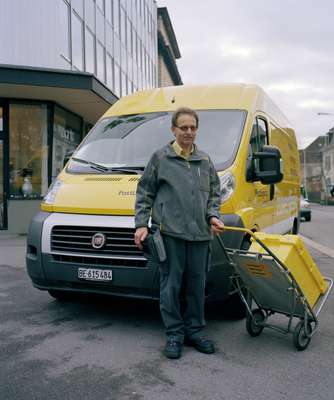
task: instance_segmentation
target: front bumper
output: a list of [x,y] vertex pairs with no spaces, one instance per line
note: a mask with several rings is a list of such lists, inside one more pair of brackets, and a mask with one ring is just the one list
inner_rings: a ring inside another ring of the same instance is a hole
[[[42,290],[60,290],[104,294],[127,297],[159,299],[159,265],[145,259],[138,267],[138,260],[131,261],[131,257],[125,259],[111,259],[103,256],[88,254],[69,253],[52,250],[51,237],[52,228],[59,225],[84,226],[88,224],[98,227],[103,226],[112,227],[120,225],[134,228],[133,217],[99,216],[63,214],[40,212],[32,220],[28,234],[26,259],[27,271],[35,287]],[[216,240],[212,244],[212,255],[207,277],[206,294],[208,300],[223,300],[227,298],[230,290],[232,269],[228,264]],[[112,281],[89,281],[78,278],[78,268],[90,268],[106,270],[112,270],[113,277]],[[237,235],[233,237],[225,234],[223,240],[228,247],[238,247],[242,238]],[[225,215],[224,222],[228,225],[241,226],[240,220],[236,220],[235,216],[229,217]]]

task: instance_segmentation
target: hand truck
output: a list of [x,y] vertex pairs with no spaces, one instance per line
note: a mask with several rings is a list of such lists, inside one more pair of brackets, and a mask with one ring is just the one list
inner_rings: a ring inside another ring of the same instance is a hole
[[[263,254],[244,250],[225,248],[222,238],[217,234],[218,241],[228,261],[233,268],[234,272],[231,278],[233,287],[239,294],[246,307],[246,329],[250,336],[255,337],[260,335],[264,328],[269,328],[284,334],[293,333],[293,345],[300,351],[307,348],[319,325],[318,316],[324,305],[333,286],[333,279],[326,277],[322,277],[327,284],[325,292],[320,296],[312,308],[300,286],[288,268],[251,230],[241,228],[224,226],[226,231],[235,231],[247,234],[265,250]],[[276,313],[282,314],[288,317],[288,322],[286,328],[270,323],[268,319]],[[299,322],[293,327],[293,318],[298,318]],[[252,308],[254,303],[256,304],[256,308]]]

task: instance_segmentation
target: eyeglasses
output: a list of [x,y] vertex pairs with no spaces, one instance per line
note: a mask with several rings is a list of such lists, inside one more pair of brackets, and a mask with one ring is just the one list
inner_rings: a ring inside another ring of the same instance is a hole
[[191,132],[194,133],[197,131],[197,127],[195,126],[176,126],[176,127],[184,132],[186,132],[190,129]]

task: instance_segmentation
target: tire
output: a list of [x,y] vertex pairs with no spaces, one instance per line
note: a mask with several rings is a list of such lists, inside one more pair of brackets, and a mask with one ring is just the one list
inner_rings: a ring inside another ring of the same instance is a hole
[[265,327],[261,324],[265,321],[265,316],[264,312],[260,309],[254,309],[252,312],[252,317],[251,315],[247,315],[246,324],[246,329],[250,336],[254,337],[259,336],[262,332],[264,328]]
[[223,302],[222,306],[223,312],[224,317],[231,319],[238,320],[245,318],[246,314],[246,307],[245,305],[241,299],[238,293],[235,293],[231,295]]
[[[293,341],[294,345],[298,351],[302,351],[306,349],[311,341],[311,337],[307,337],[305,330],[305,324],[303,320],[301,320],[296,326],[293,333]],[[312,333],[312,326],[310,322],[309,323],[308,321],[307,326],[308,333]]]
[[53,290],[48,290],[48,292],[50,295],[50,296],[59,301],[70,301],[75,300],[76,296],[76,293],[65,291],[59,290],[55,290],[51,289]]

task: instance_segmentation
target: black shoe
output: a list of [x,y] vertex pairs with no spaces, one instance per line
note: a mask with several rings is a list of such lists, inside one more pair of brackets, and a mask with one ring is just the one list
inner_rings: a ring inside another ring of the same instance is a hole
[[193,347],[200,352],[207,354],[210,354],[215,353],[215,347],[212,340],[209,339],[203,336],[192,338],[186,337],[185,340],[185,344]]
[[167,340],[164,350],[164,355],[168,358],[173,359],[177,359],[181,357],[182,348],[182,344],[180,340],[176,337],[174,336],[170,336]]

